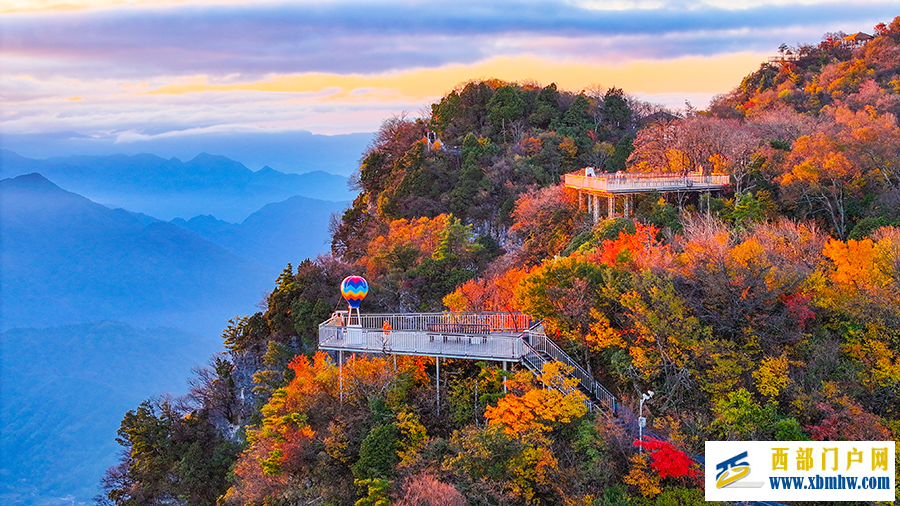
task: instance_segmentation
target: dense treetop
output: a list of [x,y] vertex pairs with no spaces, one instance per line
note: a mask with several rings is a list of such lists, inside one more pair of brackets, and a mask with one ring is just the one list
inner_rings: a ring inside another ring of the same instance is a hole
[[529,190],[559,183],[561,174],[590,165],[612,172],[625,169],[625,161],[631,153],[635,133],[654,109],[627,96],[618,88],[575,94],[557,90],[556,85],[515,84],[494,80],[465,83],[432,106],[431,118],[413,120],[399,116],[386,121],[362,159],[356,183],[361,193],[334,228],[333,252],[346,260],[355,261],[365,255],[364,246],[397,219],[433,218],[441,214],[451,214],[482,237],[501,241],[512,222],[517,198]]

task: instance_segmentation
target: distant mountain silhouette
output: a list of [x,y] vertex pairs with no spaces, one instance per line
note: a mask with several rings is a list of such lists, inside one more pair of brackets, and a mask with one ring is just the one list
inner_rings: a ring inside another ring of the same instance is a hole
[[3,288],[2,309],[3,330],[15,326],[40,327],[92,320],[120,320],[143,326],[166,325],[201,331],[221,329],[227,319],[240,312],[251,312],[277,271],[247,260],[183,228],[145,216],[138,217],[120,209],[113,210],[74,193],[62,189],[38,173],[0,181],[0,210],[2,250],[0,273]]
[[[11,498],[11,504],[29,504],[31,491],[45,503],[50,497],[76,493],[75,501],[89,500],[104,469],[116,461],[114,435],[123,414],[154,393],[185,390],[190,368],[222,346],[218,334],[234,314],[249,314],[287,262],[296,263],[327,249],[327,225],[330,214],[341,210],[341,204],[299,197],[264,206],[238,225],[205,216],[168,223],[146,215],[106,207],[61,188],[37,172],[0,181],[0,261],[2,336],[0,376],[4,385],[0,437],[4,454],[0,474],[0,497]],[[166,326],[193,330],[142,330],[119,323],[83,323],[46,329],[71,322],[118,320],[142,326]],[[200,159],[193,170],[218,170],[226,164],[213,158]],[[231,165],[233,178],[243,173],[239,164]]]
[[73,131],[29,134],[3,133],[2,146],[30,158],[46,158],[58,156],[82,155],[101,156],[118,154],[135,155],[142,153],[153,153],[167,159],[175,157],[186,161],[201,152],[216,153],[238,161],[253,169],[267,165],[274,167],[283,172],[300,174],[316,171],[322,171],[347,177],[357,169],[360,156],[371,142],[375,133],[364,133],[329,135],[319,135],[304,131],[286,132],[272,132],[267,130],[255,132],[208,132],[135,139],[131,143],[116,135],[104,137],[84,135]]
[[172,223],[192,232],[242,257],[275,269],[283,269],[288,262],[296,265],[305,258],[311,258],[322,252],[328,251],[330,247],[329,220],[332,213],[340,213],[345,208],[343,204],[295,196],[281,202],[266,205],[238,225],[219,220],[209,215],[198,216],[189,220],[175,219]]
[[37,172],[67,189],[109,207],[117,207],[167,220],[210,214],[229,222],[239,222],[266,204],[281,201],[296,195],[331,201],[348,201],[353,199],[345,177],[318,171],[302,174],[285,174],[267,166],[256,172],[229,158],[202,153],[186,163],[176,158],[166,159],[150,154],[95,156],[73,156],[40,160],[30,159],[5,149],[0,151],[0,176],[11,177]]
[[[257,311],[256,305],[288,262],[297,263],[328,250],[328,219],[333,212],[341,212],[343,204],[297,196],[263,206],[237,225],[205,215],[167,222],[153,216],[112,209],[60,187],[37,172],[0,181],[0,384],[3,384],[3,402],[0,403],[0,503],[41,506],[85,503],[97,492],[99,478],[116,457],[115,432],[125,412],[159,392],[185,393],[191,366],[202,363],[222,345],[219,336],[229,318]],[[303,177],[266,169],[254,173],[222,157],[203,156],[184,165],[152,156],[109,157],[107,165],[93,164],[94,174],[101,173],[106,181],[117,181],[120,188],[132,183],[139,188],[147,182],[132,181],[132,175],[141,167],[156,167],[151,174],[135,174],[134,180],[172,177],[181,189],[208,184],[203,172],[223,172],[227,181],[272,181]],[[60,164],[56,172],[75,178],[85,166]],[[18,158],[15,166],[40,168],[48,162]],[[165,327],[146,331],[136,327]]]

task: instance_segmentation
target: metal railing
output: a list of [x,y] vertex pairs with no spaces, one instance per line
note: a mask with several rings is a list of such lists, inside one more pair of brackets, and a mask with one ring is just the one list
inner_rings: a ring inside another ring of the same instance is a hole
[[514,333],[500,334],[471,334],[449,331],[433,331],[414,329],[389,330],[333,325],[328,322],[319,325],[319,347],[323,349],[392,354],[403,354],[457,358],[519,361],[525,352],[524,344],[520,336]]
[[541,373],[544,365],[550,361],[538,353],[534,348],[527,344],[525,346],[525,352],[522,357],[522,362],[528,369],[537,374]]
[[[553,361],[543,356],[530,346],[525,344],[526,352],[522,358],[522,362],[526,367],[537,375],[542,374],[544,365]],[[556,389],[565,395],[569,394],[573,391],[578,390],[577,386],[566,388],[559,382],[555,382],[550,384],[546,384],[547,387]],[[593,407],[594,403],[593,399],[587,398],[586,403],[589,409]]]
[[[462,331],[468,328],[487,329],[488,333],[497,332],[519,332],[529,329],[531,324],[530,318],[522,313],[500,312],[452,313],[441,313],[376,314],[355,314],[350,318],[349,325],[369,329],[383,329],[386,321],[392,330],[412,330],[427,331],[437,329],[451,329],[455,326]],[[337,311],[341,318],[344,325],[348,325],[348,311]]]
[[641,173],[605,174],[594,177],[589,177],[575,173],[564,174],[565,185],[573,188],[594,190],[613,193],[618,192],[661,190],[675,189],[688,190],[702,190],[727,186],[730,182],[730,176],[726,175],[681,174],[661,173]]

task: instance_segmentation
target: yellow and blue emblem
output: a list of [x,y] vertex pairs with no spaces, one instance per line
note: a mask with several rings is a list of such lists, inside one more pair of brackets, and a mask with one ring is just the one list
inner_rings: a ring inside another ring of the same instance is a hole
[[748,475],[750,471],[750,464],[745,460],[749,454],[745,451],[716,465],[717,472],[716,479],[716,488],[721,488],[726,487],[742,479]]

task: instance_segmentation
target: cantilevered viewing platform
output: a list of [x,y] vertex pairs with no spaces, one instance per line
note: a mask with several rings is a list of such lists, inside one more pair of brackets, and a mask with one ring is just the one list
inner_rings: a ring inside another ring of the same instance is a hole
[[585,201],[589,212],[593,214],[595,221],[599,219],[600,211],[599,198],[607,199],[608,217],[616,216],[616,198],[621,195],[624,199],[623,214],[626,217],[630,216],[633,205],[633,195],[655,191],[662,193],[710,192],[724,190],[730,183],[730,175],[692,173],[683,174],[669,173],[597,173],[593,167],[586,168],[564,175],[564,186],[578,191],[580,204]]
[[369,314],[353,315],[348,323],[348,313],[342,311],[319,327],[319,347],[325,350],[359,352],[379,352],[383,353],[518,362],[526,352],[523,342],[523,334],[528,332],[532,323],[526,315],[519,313],[459,313],[403,314]]
[[578,388],[588,396],[589,408],[603,407],[615,413],[617,409],[617,399],[545,334],[541,324],[534,324],[528,316],[521,313],[421,313],[399,314],[365,314],[337,311],[330,319],[319,325],[319,349],[340,353],[376,353],[388,355],[413,355],[434,357],[439,374],[440,358],[468,359],[504,362],[504,370],[507,362],[520,363],[539,374],[546,363],[556,361],[571,367],[570,376],[578,381]]

